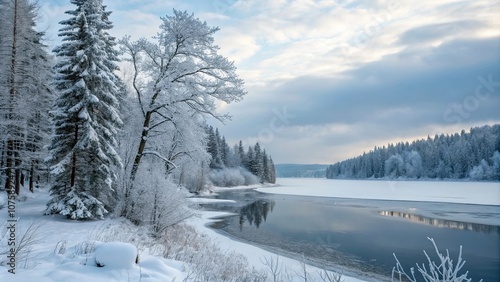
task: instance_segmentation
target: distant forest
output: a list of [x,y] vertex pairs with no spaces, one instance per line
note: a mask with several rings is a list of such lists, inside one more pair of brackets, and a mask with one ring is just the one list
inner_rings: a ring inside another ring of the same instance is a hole
[[316,164],[276,164],[276,171],[277,177],[284,178],[324,178],[325,176],[326,169],[328,165]]
[[463,131],[450,135],[442,134],[411,142],[402,142],[381,147],[376,147],[371,151],[362,155],[330,165],[326,170],[326,177],[331,179],[338,178],[350,179],[383,178],[393,179],[400,178],[407,178],[416,179],[420,178],[439,179],[462,179],[500,181],[500,125],[471,128],[470,132]]

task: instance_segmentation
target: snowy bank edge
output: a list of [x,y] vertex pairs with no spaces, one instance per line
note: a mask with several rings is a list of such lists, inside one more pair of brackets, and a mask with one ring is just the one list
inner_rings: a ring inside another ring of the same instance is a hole
[[[278,179],[279,186],[260,188],[256,188],[255,190],[262,193],[286,195],[359,199],[402,201],[429,202],[436,202],[481,205],[500,206],[500,183],[496,182],[459,182],[427,181],[423,182],[417,181],[389,181],[367,180],[342,180],[320,179],[302,179],[297,186],[297,179],[282,179]],[[310,189],[311,183],[314,183],[316,189]],[[427,184],[425,187],[421,187],[422,183]]]

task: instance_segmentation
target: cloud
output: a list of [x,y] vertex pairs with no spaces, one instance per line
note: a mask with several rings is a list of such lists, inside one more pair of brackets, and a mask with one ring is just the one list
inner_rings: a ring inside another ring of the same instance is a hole
[[272,84],[268,87],[257,87],[249,91],[260,95],[251,96],[240,105],[230,105],[227,109],[235,114],[235,122],[229,124],[222,132],[230,132],[230,137],[252,135],[257,141],[261,132],[269,128],[269,123],[273,116],[273,109],[285,107],[294,118],[290,120],[290,124],[273,133],[273,138],[265,144],[280,162],[318,162],[339,161],[347,155],[352,157],[377,145],[384,145],[393,140],[399,141],[444,132],[448,129],[459,129],[500,121],[500,85],[486,95],[476,95],[477,87],[490,78],[495,83],[500,83],[500,60],[498,54],[499,38],[473,40],[453,40],[434,48],[427,48],[417,53],[411,48],[344,72],[343,77],[335,78],[320,76],[303,76]]
[[431,24],[411,29],[402,34],[400,38],[400,43],[405,45],[416,44],[421,44],[431,42],[437,40],[445,40],[450,38],[459,37],[463,37],[478,29],[479,28],[484,27],[484,23],[474,20],[464,20],[458,21],[445,23]]

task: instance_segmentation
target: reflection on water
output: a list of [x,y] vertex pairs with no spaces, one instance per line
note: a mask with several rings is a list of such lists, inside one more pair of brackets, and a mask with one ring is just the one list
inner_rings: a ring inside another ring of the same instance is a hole
[[[500,281],[500,252],[500,226],[491,226],[458,222],[444,219],[447,214],[465,214],[469,217],[500,218],[497,207],[479,207],[458,205],[448,205],[442,208],[434,209],[435,204],[398,202],[398,208],[408,213],[394,212],[393,202],[352,199],[319,198],[279,195],[263,195],[253,191],[222,191],[216,198],[233,200],[236,202],[212,204],[206,207],[238,214],[233,217],[227,217],[213,227],[240,239],[299,257],[303,256],[317,265],[351,273],[355,276],[364,277],[366,281],[390,281],[391,270],[394,265],[393,253],[397,254],[403,265],[411,265],[422,261],[422,251],[429,248],[428,236],[439,242],[439,248],[449,249],[452,257],[458,257],[458,246],[464,246],[463,255],[467,260],[468,277],[476,281]],[[438,211],[443,215],[436,215],[440,220],[407,214],[416,208],[423,213],[434,216]],[[381,208],[388,211],[378,213]],[[401,220],[393,220],[400,216]]]
[[240,230],[242,229],[245,222],[247,222],[251,225],[255,224],[255,227],[258,228],[262,222],[267,220],[267,215],[273,210],[275,203],[274,201],[268,200],[259,199],[248,205],[242,207],[239,216],[239,220]]
[[380,214],[384,216],[395,217],[399,217],[407,219],[411,221],[428,225],[432,226],[450,228],[454,229],[474,231],[478,232],[487,233],[496,233],[500,234],[500,227],[498,226],[462,222],[450,220],[440,219],[427,217],[419,215],[402,212],[394,211],[379,211],[379,215]]

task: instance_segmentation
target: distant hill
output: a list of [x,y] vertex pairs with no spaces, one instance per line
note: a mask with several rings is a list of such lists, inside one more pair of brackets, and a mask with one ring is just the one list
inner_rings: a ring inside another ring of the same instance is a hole
[[315,164],[275,164],[276,173],[277,177],[286,178],[325,178],[327,165]]

